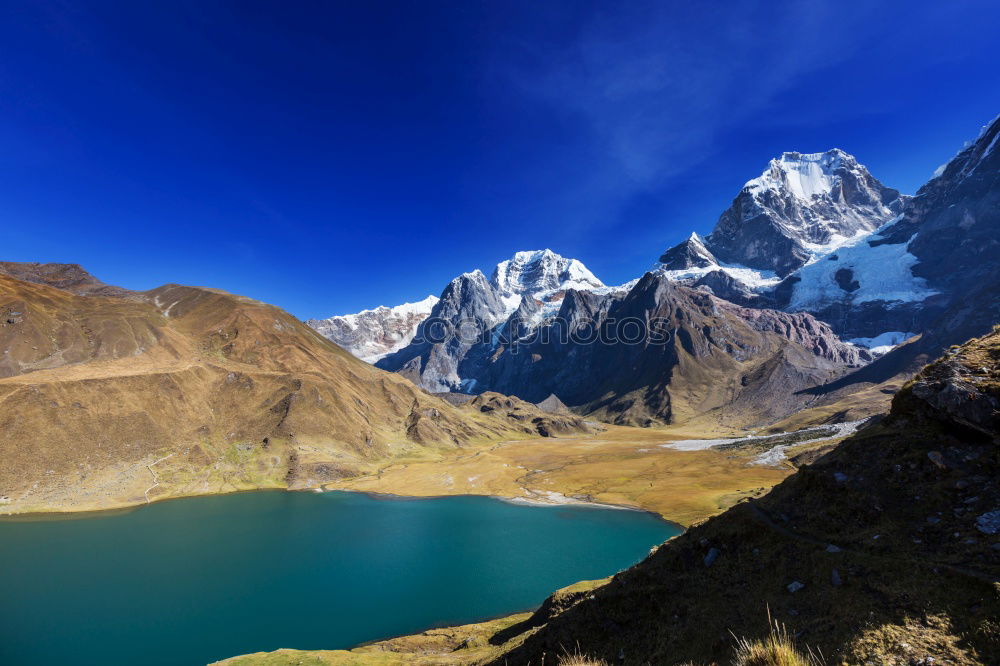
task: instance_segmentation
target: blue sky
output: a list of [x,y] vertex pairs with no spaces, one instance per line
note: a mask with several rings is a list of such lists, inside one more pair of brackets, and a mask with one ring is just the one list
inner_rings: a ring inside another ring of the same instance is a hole
[[110,283],[143,290],[168,282],[215,286],[280,305],[302,318],[342,313],[436,294],[453,275],[478,267],[488,269],[517,250],[547,248],[580,259],[609,284],[641,275],[661,251],[694,230],[706,234],[743,184],[783,150],[814,152],[837,146],[854,154],[883,182],[910,194],[1000,110],[998,2],[604,2],[208,2],[49,2],[37,0],[0,6],[0,259],[77,262]]

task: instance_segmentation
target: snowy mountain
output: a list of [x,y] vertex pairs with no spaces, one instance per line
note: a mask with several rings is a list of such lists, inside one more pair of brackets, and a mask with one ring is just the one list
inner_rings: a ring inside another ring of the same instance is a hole
[[[357,313],[310,320],[305,322],[322,335],[363,360],[374,363],[407,348],[414,339],[422,322],[432,316],[437,324],[476,321],[485,329],[499,325],[520,311],[517,323],[522,328],[537,326],[547,317],[554,315],[567,290],[591,290],[607,293],[616,288],[606,286],[579,260],[563,257],[549,249],[518,252],[495,267],[489,279],[478,269],[455,278],[445,288],[440,297],[430,296],[418,302],[391,307],[382,306]],[[456,374],[454,359],[462,354],[462,349],[452,348],[447,352],[437,351],[429,367],[426,388],[441,391],[459,387],[462,379]],[[408,353],[407,362],[415,355]]]
[[852,156],[837,148],[823,153],[805,154],[789,151],[772,160],[760,176],[747,182],[730,207],[720,217],[712,233],[703,240],[694,236],[664,253],[658,262],[663,270],[700,269],[700,275],[716,270],[736,267],[756,271],[756,277],[730,275],[749,284],[767,280],[774,284],[781,277],[848,242],[874,230],[898,213],[905,198],[895,190],[882,185]]
[[362,360],[373,363],[386,355],[404,347],[412,340],[419,324],[429,315],[439,299],[432,294],[415,303],[406,303],[393,307],[383,306],[353,314],[334,316],[324,319],[312,319],[305,322],[312,328]]
[[938,339],[957,343],[984,332],[1000,318],[1000,151],[997,146],[1000,126],[1000,116],[981,130],[980,135],[941,169],[913,197],[906,200],[899,215],[868,236],[856,240],[792,274],[775,290],[774,299],[787,310],[806,310],[831,323],[841,333],[849,337],[875,337],[887,331],[923,331]]
[[572,289],[585,290],[605,287],[603,283],[577,259],[564,258],[548,249],[537,251],[527,251],[517,252],[511,259],[500,262],[496,267],[490,280],[493,287],[504,295],[536,294],[540,292]]
[[[678,285],[661,274],[648,274],[625,289],[566,290],[554,316],[536,320],[536,312],[546,304],[524,296],[520,306],[503,322],[437,341],[424,339],[431,332],[420,331],[412,345],[378,362],[377,367],[395,370],[432,392],[454,391],[472,393],[496,391],[538,401],[555,394],[562,401],[614,423],[640,425],[672,422],[739,403],[733,424],[778,418],[810,401],[807,389],[837,378],[872,359],[868,352],[840,341],[830,328],[810,315],[740,307],[700,291]],[[462,298],[465,314],[484,305],[485,282],[481,279],[466,280],[462,292],[476,298]],[[649,337],[635,327],[658,321],[660,339]],[[421,326],[430,327],[452,298],[443,295],[437,311]]]
[[556,314],[567,292],[583,291],[605,294],[616,290],[606,286],[578,260],[565,257],[546,249],[517,252],[512,258],[498,263],[489,279],[478,269],[455,278],[445,289],[424,326],[418,329],[412,343],[381,359],[376,365],[381,368],[402,373],[431,392],[473,391],[475,378],[462,368],[471,362],[467,357],[470,351],[480,343],[502,335],[522,335],[539,326]]
[[[706,290],[740,305],[809,312],[858,345],[882,352],[921,331],[939,330],[942,316],[950,312],[964,321],[988,321],[992,315],[989,287],[997,284],[1000,267],[1000,150],[996,149],[1000,120],[995,120],[911,198],[881,185],[852,157],[838,150],[812,155],[785,152],[761,177],[750,181],[707,239],[693,236],[664,253],[654,268],[675,282]],[[767,270],[753,260],[766,247],[772,268],[801,264],[784,274],[779,270]]]
[[[403,374],[430,392],[495,390],[535,401],[554,395],[569,405],[614,422],[646,424],[695,418],[709,410],[723,420],[738,412],[755,424],[766,422],[795,410],[898,375],[949,345],[983,333],[1000,319],[1000,119],[993,122],[912,198],[880,184],[854,158],[838,150],[814,154],[784,153],[760,176],[748,182],[707,238],[695,234],[662,254],[651,273],[620,287],[607,287],[579,262],[545,250],[521,252],[497,265],[490,278],[477,269],[451,281],[410,340],[379,360],[376,366]],[[653,317],[670,325],[669,344],[604,342],[617,321],[653,322]],[[580,326],[602,333],[598,345],[563,334]]]

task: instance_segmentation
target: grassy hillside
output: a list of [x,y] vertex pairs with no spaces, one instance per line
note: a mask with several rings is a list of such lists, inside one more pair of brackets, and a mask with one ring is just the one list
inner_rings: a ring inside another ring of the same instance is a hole
[[129,505],[168,497],[266,487],[306,487],[360,473],[380,461],[438,450],[451,450],[498,439],[590,430],[579,416],[547,414],[521,401],[515,410],[457,408],[416,388],[407,380],[362,363],[279,308],[213,289],[168,285],[142,294],[105,287],[84,272],[43,270],[29,264],[28,281],[0,273],[0,492],[0,509],[9,512],[83,510]]

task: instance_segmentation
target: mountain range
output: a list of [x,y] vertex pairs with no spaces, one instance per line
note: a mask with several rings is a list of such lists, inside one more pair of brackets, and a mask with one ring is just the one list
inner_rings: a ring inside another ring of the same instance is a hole
[[[306,324],[277,308],[218,290],[169,284],[143,293],[107,285],[73,264],[0,263],[0,397],[7,406],[0,431],[10,450],[0,466],[5,501],[26,509],[75,505],[125,504],[166,496],[263,486],[305,487],[371,468],[377,461],[519,433],[530,435],[596,428],[579,416],[622,425],[691,424],[695,426],[782,430],[828,421],[855,420],[883,410],[892,394],[922,365],[951,345],[981,335],[1000,318],[1000,119],[993,121],[911,198],[883,186],[842,150],[810,155],[786,153],[744,187],[708,237],[694,236],[660,254],[653,270],[621,286],[607,286],[581,263],[547,250],[520,252],[496,266],[489,278],[477,269],[454,278],[437,298]],[[753,220],[754,238],[769,247],[788,247],[780,262],[764,265],[733,219]],[[479,409],[464,396],[497,392],[518,401],[519,409]],[[372,367],[316,332],[317,328],[377,365]],[[534,405],[558,405],[562,414],[550,413]]]
[[[536,401],[553,394],[575,410],[617,423],[647,425],[705,419],[730,425],[756,426],[774,423],[800,409],[838,404],[846,395],[904,379],[944,347],[983,333],[1000,315],[1000,215],[998,211],[1000,151],[995,150],[1000,121],[995,119],[911,198],[881,183],[854,157],[838,149],[812,154],[788,152],[772,160],[761,175],[747,182],[706,238],[695,235],[661,253],[648,274],[618,287],[607,287],[580,262],[546,250],[519,253],[496,267],[489,279],[479,270],[461,275],[447,285],[435,304],[410,322],[398,339],[411,339],[375,359],[378,367],[402,374],[430,392],[497,391]],[[626,319],[639,321],[645,336],[654,319],[670,340],[660,344],[591,344],[574,338],[573,331],[592,330],[608,333]],[[363,334],[358,349],[371,346]],[[876,401],[882,408],[889,390]],[[323,332],[327,324],[309,322]]]

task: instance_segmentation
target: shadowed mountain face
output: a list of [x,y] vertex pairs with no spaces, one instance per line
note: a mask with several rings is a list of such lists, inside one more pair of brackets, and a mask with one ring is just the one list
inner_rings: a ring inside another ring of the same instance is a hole
[[767,634],[767,613],[786,625],[799,642],[821,650],[829,663],[945,663],[965,665],[1000,663],[1000,635],[996,621],[1000,614],[1000,485],[1000,332],[1000,328],[930,365],[894,398],[890,416],[849,438],[813,464],[805,466],[761,499],[745,502],[666,543],[640,563],[596,590],[553,596],[528,620],[492,637],[497,645],[522,634],[525,638],[491,664],[539,664],[544,655],[559,654],[568,646],[612,664],[730,663],[735,635],[759,638]]
[[[417,330],[411,343],[377,362],[380,368],[401,373],[429,391],[474,393],[492,389],[537,402],[552,393],[567,404],[617,423],[649,424],[687,420],[709,414],[728,424],[762,425],[803,406],[842,399],[849,394],[905,378],[945,346],[983,333],[1000,318],[1000,161],[998,118],[912,198],[880,184],[855,158],[837,149],[817,154],[783,153],[757,178],[749,181],[706,239],[695,234],[663,254],[653,270],[657,277],[717,297],[711,316],[686,296],[676,303],[658,302],[644,280],[607,288],[579,263],[548,252],[523,252],[497,266],[491,279],[477,271],[456,278]],[[584,343],[571,333],[581,327],[605,332],[636,316],[646,328],[652,315],[675,336],[671,344]],[[747,342],[743,326],[757,335],[775,335],[796,348],[780,355],[774,346]],[[865,368],[856,368],[888,352],[889,357]],[[814,357],[834,366],[817,369]],[[892,351],[893,347],[918,336],[917,341]]]
[[[648,274],[629,290],[566,290],[552,314],[539,316],[550,305],[525,295],[517,309],[504,320],[499,300],[482,274],[472,273],[454,280],[431,315],[422,325],[413,344],[379,363],[431,388],[450,385],[474,392],[485,390],[514,395],[533,403],[553,396],[583,411],[617,424],[650,425],[706,417],[732,425],[771,422],[817,399],[801,391],[832,380],[872,359],[865,351],[840,342],[828,327],[808,315],[742,308],[702,292],[676,285],[662,275]],[[429,327],[449,324],[433,332]]]
[[[815,156],[819,160],[773,160],[770,170],[747,185],[708,238],[692,237],[662,255],[657,269],[687,286],[706,287],[719,296],[743,305],[810,312],[847,339],[874,339],[894,333],[903,338],[920,332],[947,345],[987,331],[1000,312],[994,296],[1000,270],[1000,151],[996,148],[1000,125],[998,117],[912,197],[899,196],[877,184],[857,163],[835,151]],[[754,260],[759,251],[770,257],[770,267]]]
[[491,281],[478,271],[461,275],[450,283],[429,316],[419,326],[409,346],[380,360],[376,366],[399,373],[431,391],[497,391],[537,403],[552,395],[581,411],[616,424],[651,425],[703,418],[739,427],[772,422],[819,399],[805,390],[822,385],[871,360],[867,351],[841,343],[828,327],[809,315],[743,308],[696,290],[675,284],[662,274],[648,274],[635,284],[620,288],[595,287],[591,280],[575,279],[576,288],[556,273],[545,284],[559,284],[562,289],[535,291],[533,286],[519,294],[496,286],[510,283],[506,261]]
[[[539,434],[531,418],[508,419],[505,412],[460,409],[428,395],[401,377],[380,371],[358,360],[278,308],[217,290],[171,285],[123,297],[74,293],[110,292],[78,267],[65,268],[31,265],[23,268],[6,264],[7,275],[0,275],[0,345],[6,352],[0,365],[0,399],[5,404],[0,425],[0,483],[8,510],[95,508],[133,503],[166,496],[260,487],[309,486],[358,471],[365,464],[421,447],[457,447],[470,440],[515,433]],[[33,283],[9,277],[9,273],[32,276]],[[534,418],[548,415],[525,405]],[[560,428],[585,427],[578,420]]]
[[647,274],[628,294],[599,297],[587,293],[569,292],[554,322],[504,347],[485,343],[469,351],[462,370],[481,379],[483,386],[537,402],[554,393],[566,403],[613,423],[639,425],[684,421],[704,417],[734,425],[772,421],[802,407],[807,401],[795,395],[797,391],[828,381],[869,360],[863,351],[840,342],[827,326],[807,315],[741,308],[705,293],[674,284],[661,275]]
[[[713,421],[742,426],[769,423],[818,400],[816,388],[873,359],[865,350],[840,343],[829,327],[804,314],[788,314],[762,309],[778,300],[760,292],[761,285],[777,285],[780,276],[797,269],[827,249],[874,230],[899,210],[905,198],[878,183],[851,155],[835,150],[813,155],[787,153],[772,162],[762,175],[748,183],[707,239],[693,235],[661,256],[656,275],[616,289],[602,288],[596,279],[579,278],[566,288],[567,275],[541,269],[542,262],[525,252],[497,267],[492,281],[475,272],[455,279],[409,346],[378,361],[379,367],[401,373],[431,391],[498,391],[538,402],[552,393],[569,405],[615,423],[648,425],[684,421],[709,415]],[[623,343],[616,329],[634,318],[648,335],[650,320],[656,320],[671,341]],[[540,297],[531,289],[500,288],[535,274],[549,274],[548,287],[562,282],[561,301]],[[583,329],[600,331],[599,342],[581,342],[575,333]],[[443,337],[430,334],[442,321],[447,329]],[[691,292],[689,286],[730,301]],[[506,276],[512,267],[517,268],[515,281]],[[666,287],[669,281],[682,282],[685,286]]]
[[564,296],[571,291],[608,295],[618,288],[608,288],[579,261],[562,257],[548,250],[519,252],[497,265],[489,279],[479,270],[460,275],[447,285],[427,318],[420,322],[409,345],[376,361],[378,367],[400,373],[432,392],[488,390],[479,377],[468,374],[467,356],[472,348],[500,333],[500,329],[518,329],[536,326],[556,313]]

